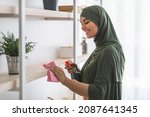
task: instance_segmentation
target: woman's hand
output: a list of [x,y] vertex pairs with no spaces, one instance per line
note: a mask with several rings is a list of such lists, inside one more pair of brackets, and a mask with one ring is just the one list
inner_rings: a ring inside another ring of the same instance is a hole
[[56,76],[61,83],[64,84],[66,79],[68,78],[66,76],[63,69],[57,66],[54,67],[49,69],[56,75]]

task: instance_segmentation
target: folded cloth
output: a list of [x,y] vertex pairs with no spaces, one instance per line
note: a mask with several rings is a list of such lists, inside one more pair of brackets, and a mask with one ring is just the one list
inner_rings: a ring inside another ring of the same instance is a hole
[[43,67],[47,69],[47,81],[50,82],[58,82],[58,78],[54,75],[55,74],[48,69],[51,68],[52,68],[56,66],[55,62],[53,61],[47,64],[43,64]]

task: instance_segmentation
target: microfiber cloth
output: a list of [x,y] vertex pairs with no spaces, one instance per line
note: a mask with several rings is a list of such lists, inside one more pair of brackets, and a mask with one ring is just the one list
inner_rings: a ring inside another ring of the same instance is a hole
[[50,72],[52,71],[48,69],[51,68],[52,68],[56,66],[55,62],[53,61],[47,64],[43,64],[43,67],[47,69],[47,81],[50,82],[58,82],[58,80],[56,76],[55,76],[53,72]]

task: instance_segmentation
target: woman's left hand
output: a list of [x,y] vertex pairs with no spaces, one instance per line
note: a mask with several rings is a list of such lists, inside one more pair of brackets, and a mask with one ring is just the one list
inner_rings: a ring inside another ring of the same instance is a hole
[[64,84],[64,83],[67,78],[65,74],[63,69],[57,66],[54,67],[50,69],[56,76],[61,83]]

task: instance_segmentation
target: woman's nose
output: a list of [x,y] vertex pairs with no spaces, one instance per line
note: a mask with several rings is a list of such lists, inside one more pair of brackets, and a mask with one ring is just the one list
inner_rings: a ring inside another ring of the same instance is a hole
[[82,29],[84,32],[86,28],[85,25],[82,25],[81,29]]

